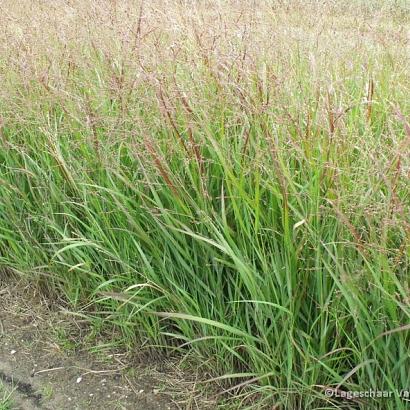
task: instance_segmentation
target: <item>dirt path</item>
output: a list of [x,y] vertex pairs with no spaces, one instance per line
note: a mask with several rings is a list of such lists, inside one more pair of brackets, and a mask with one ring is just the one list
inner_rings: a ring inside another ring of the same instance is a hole
[[[98,354],[90,353],[90,347],[100,343],[95,338],[89,343],[90,329],[69,318],[60,310],[50,309],[44,300],[32,290],[26,287],[22,289],[21,285],[0,282],[0,410],[20,409],[25,410],[41,409],[45,410],[130,409],[137,410],[194,409],[217,408],[216,404],[189,393],[195,384],[185,382],[173,363],[163,358],[149,358],[131,359],[129,354],[104,348],[98,349]],[[9,394],[11,400],[5,400]]]

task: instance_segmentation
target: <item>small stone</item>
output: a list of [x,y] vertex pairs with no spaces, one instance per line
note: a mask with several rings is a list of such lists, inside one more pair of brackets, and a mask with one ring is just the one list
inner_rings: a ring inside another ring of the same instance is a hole
[[81,376],[76,379],[76,383],[78,384],[82,381],[82,377]]
[[14,355],[16,352],[16,350],[11,350],[10,353],[12,355]]
[[156,395],[161,391],[158,389],[153,389],[153,394]]

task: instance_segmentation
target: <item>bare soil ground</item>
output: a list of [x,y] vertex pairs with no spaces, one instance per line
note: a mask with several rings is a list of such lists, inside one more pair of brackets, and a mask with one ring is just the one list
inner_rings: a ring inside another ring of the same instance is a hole
[[[4,282],[0,281],[0,410],[20,409],[25,410],[42,409],[46,410],[127,409],[161,410],[170,409],[211,409],[217,407],[216,403],[199,396],[195,391],[195,380],[188,380],[172,360],[161,357],[154,358],[141,355],[133,355],[110,348],[106,349],[98,349],[98,354],[90,352],[97,341],[87,342],[87,329],[76,319],[72,319],[60,309],[48,306],[47,302],[34,290],[17,283]],[[11,398],[8,402],[4,399],[9,393]]]

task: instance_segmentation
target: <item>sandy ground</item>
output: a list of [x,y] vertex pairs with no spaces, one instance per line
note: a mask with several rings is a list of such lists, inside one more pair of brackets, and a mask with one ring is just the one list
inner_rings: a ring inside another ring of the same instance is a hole
[[[189,393],[195,388],[195,382],[185,382],[185,377],[178,372],[177,367],[172,361],[165,358],[136,355],[108,349],[100,349],[98,354],[90,352],[90,346],[95,345],[98,341],[87,342],[87,327],[76,319],[72,320],[60,309],[50,308],[45,300],[33,290],[20,284],[0,281],[0,410],[19,409],[23,410],[46,409],[50,410],[125,409],[163,410],[168,409],[208,409],[217,408],[216,403]],[[2,402],[5,392],[11,392],[11,404],[2,408]]]

